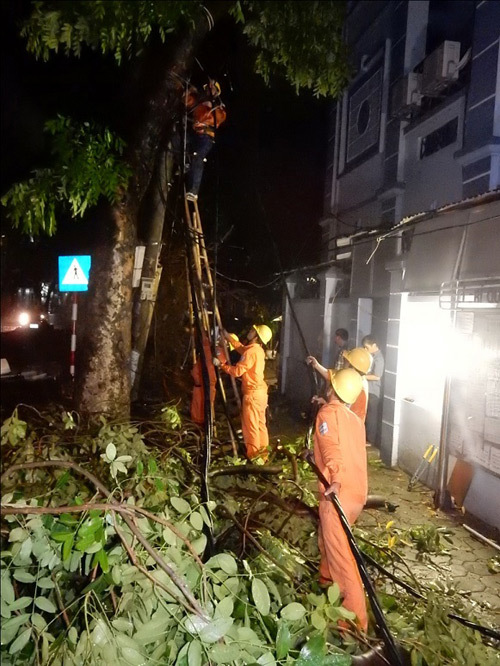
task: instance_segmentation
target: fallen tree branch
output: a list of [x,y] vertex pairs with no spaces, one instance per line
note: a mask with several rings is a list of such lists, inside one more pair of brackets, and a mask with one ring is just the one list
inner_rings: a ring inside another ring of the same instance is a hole
[[261,553],[283,572],[295,583],[295,577],[277,560],[264,549],[258,541],[244,526],[239,523],[233,513],[226,507],[219,505],[218,509],[221,514],[233,521],[234,525],[239,529],[242,534],[246,536],[257,549]]
[[[124,521],[140,543],[161,569],[163,569],[182,593],[191,606],[194,612],[202,618],[207,619],[206,614],[201,607],[198,602],[185,583],[148,542],[134,523],[130,515],[122,511]],[[10,467],[2,474],[1,481],[12,472],[21,470],[32,469],[57,467],[67,469],[72,469],[92,482],[93,485],[110,501],[110,505],[114,508],[119,507],[120,503],[112,497],[110,492],[97,477],[72,461],[47,461],[45,462],[37,462],[17,464]]]
[[202,561],[189,540],[169,521],[142,508],[134,505],[98,503],[86,503],[79,505],[70,505],[55,507],[33,507],[26,505],[0,505],[0,515],[33,514],[50,514],[81,513],[87,511],[94,510],[113,511],[122,514],[129,514],[132,516],[136,514],[143,515],[152,520],[170,529],[176,536],[182,540],[199,566],[203,568],[204,565]]

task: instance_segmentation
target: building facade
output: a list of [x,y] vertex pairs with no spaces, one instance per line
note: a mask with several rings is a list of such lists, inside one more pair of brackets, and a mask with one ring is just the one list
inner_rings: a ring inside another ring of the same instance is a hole
[[[345,36],[350,49],[355,74],[343,96],[331,109],[322,236],[322,254],[319,266],[302,268],[288,276],[289,291],[311,352],[328,365],[333,356],[333,333],[337,327],[348,328],[353,344],[359,344],[365,334],[374,333],[386,359],[379,442],[383,460],[413,473],[431,443],[441,452],[422,478],[444,502],[449,492],[472,513],[500,529],[500,1],[348,1]],[[297,403],[307,400],[310,385],[301,342],[285,299],[281,354],[281,390]],[[308,298],[304,283],[318,282],[318,298]]]

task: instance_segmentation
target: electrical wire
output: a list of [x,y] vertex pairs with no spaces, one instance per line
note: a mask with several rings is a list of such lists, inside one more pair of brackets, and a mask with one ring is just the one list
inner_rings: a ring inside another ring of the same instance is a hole
[[221,277],[229,281],[237,283],[245,283],[257,288],[265,288],[270,286],[281,280],[281,275],[279,275],[269,282],[264,284],[260,284],[260,285],[248,280],[232,278],[223,274],[219,271],[217,271],[217,276]]

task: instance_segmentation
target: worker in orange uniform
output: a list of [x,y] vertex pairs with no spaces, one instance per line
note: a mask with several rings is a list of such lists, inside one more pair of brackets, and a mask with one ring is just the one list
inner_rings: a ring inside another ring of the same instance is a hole
[[268,456],[268,448],[269,438],[266,424],[267,390],[267,385],[264,380],[265,354],[263,347],[271,340],[272,332],[267,325],[253,325],[247,336],[247,346],[235,341],[233,337],[225,331],[222,332],[225,338],[241,355],[239,362],[234,366],[229,364],[222,353],[218,353],[218,357],[213,359],[214,364],[220,367],[222,371],[236,378],[241,377],[243,397],[241,412],[241,419],[243,436],[246,447],[247,456],[251,461],[256,458],[265,462]]
[[188,116],[189,123],[187,135],[188,151],[191,155],[191,167],[187,174],[186,183],[186,199],[193,201],[197,200],[204,169],[204,163],[215,142],[216,131],[225,121],[227,116],[224,104],[221,99],[221,88],[219,83],[213,79],[209,79],[208,83],[203,88],[203,92],[192,86],[188,87],[185,97],[185,105]]
[[[205,422],[204,391],[201,356],[199,354],[191,372],[194,383],[190,411],[192,421],[200,425]],[[216,374],[212,359],[212,355],[209,338],[205,332],[202,335],[202,345],[210,382],[210,393],[211,409],[213,410],[216,392]]]
[[336,510],[328,495],[335,493],[350,524],[354,523],[364,506],[367,498],[367,468],[364,427],[362,421],[347,406],[354,403],[362,389],[362,378],[354,368],[346,368],[333,374],[327,403],[320,407],[316,419],[314,441],[314,456],[316,464],[330,484],[327,489],[319,483],[319,514],[320,520],[319,545],[321,554],[320,571],[320,582],[327,585],[337,581],[342,594],[344,607],[356,614],[359,625],[366,632],[368,623],[365,596],[358,568]]
[[[347,367],[351,367],[358,371],[362,378],[363,388],[355,402],[349,407],[364,423],[366,418],[368,399],[368,383],[364,377],[370,368],[371,364],[371,356],[362,346],[341,352],[343,357],[347,363]],[[312,366],[329,384],[332,376],[338,371],[328,369],[321,365],[314,356],[308,356],[306,362]]]
[[370,368],[372,360],[369,352],[360,346],[351,350],[344,351],[343,355],[348,364],[348,367],[354,368],[360,375],[362,379],[362,390],[354,403],[350,405],[350,409],[365,423],[367,411],[369,390],[368,383],[365,377]]

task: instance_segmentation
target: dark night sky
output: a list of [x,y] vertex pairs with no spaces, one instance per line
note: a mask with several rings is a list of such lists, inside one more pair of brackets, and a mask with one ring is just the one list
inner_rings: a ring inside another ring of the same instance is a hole
[[[265,220],[270,224],[285,267],[314,262],[318,257],[319,230],[317,222],[321,216],[326,138],[326,102],[316,100],[308,93],[296,94],[289,84],[275,78],[268,89],[252,70],[252,54],[239,30],[228,20],[218,25],[209,36],[199,57],[200,63],[207,72],[220,80],[229,118],[220,131],[216,147],[210,156],[201,190],[200,207],[207,237],[212,240],[218,191],[219,239],[234,224],[234,230],[219,250],[220,270],[234,277],[244,277],[262,282],[278,268]],[[59,57],[48,63],[37,62],[25,52],[14,21],[29,3],[2,3],[2,121],[1,125],[2,149],[1,193],[16,179],[25,178],[34,167],[44,166],[46,158],[42,129],[44,121],[61,111],[84,119],[90,110],[101,120],[113,119],[115,128],[121,131],[124,119],[115,113],[117,108],[127,109],[129,118],[137,100],[130,96],[131,87],[124,81],[140,82],[142,70],[135,64],[125,65],[120,72],[112,61],[89,53],[80,61]],[[73,245],[85,242],[85,224],[78,222],[61,231],[54,245]],[[195,65],[193,79],[203,83],[206,75]]]

